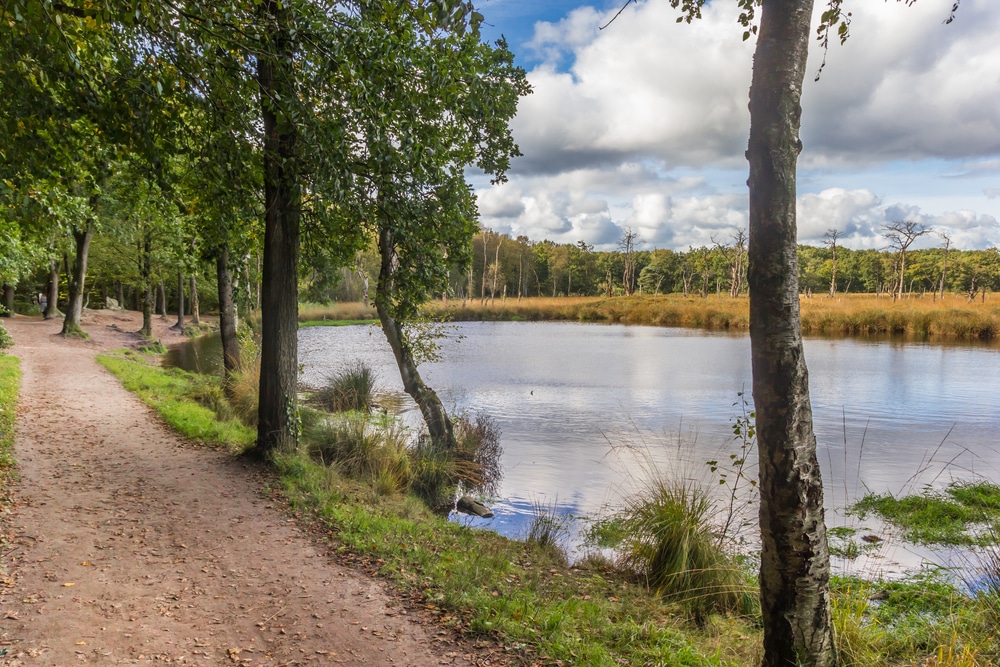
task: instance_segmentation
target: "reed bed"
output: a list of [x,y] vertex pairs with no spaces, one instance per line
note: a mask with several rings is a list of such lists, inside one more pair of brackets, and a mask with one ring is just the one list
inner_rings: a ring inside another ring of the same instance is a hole
[[[749,326],[748,299],[744,297],[711,296],[706,298],[664,295],[605,298],[593,297],[523,298],[482,302],[478,300],[433,302],[428,306],[434,311],[455,321],[574,321],[699,328],[713,330],[747,330]],[[935,298],[930,295],[906,297],[897,300],[868,294],[845,294],[832,298],[821,296],[800,298],[803,334],[834,334],[854,336],[891,335],[970,341],[993,341],[1000,335],[1000,302],[992,296],[983,301],[969,302],[964,296],[956,295]]]

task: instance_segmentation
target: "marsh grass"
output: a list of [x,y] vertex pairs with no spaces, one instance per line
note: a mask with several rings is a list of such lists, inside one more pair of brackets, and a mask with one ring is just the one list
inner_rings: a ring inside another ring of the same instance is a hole
[[374,323],[378,321],[378,314],[373,306],[367,307],[358,302],[349,302],[347,303],[313,304],[309,303],[300,303],[298,310],[298,320],[301,326],[332,326],[346,324]]
[[313,400],[324,409],[333,412],[360,411],[369,412],[374,404],[376,383],[376,376],[372,368],[362,361],[355,361],[328,378],[326,385],[320,388],[313,396]]
[[[731,298],[727,296],[692,297],[671,294],[658,296],[638,295],[612,298],[588,297],[571,297],[510,299],[483,304],[476,300],[461,302],[432,302],[428,307],[439,312],[448,312],[454,321],[504,320],[513,321],[576,321],[701,328],[715,330],[746,330],[749,326],[748,301],[746,297]],[[905,335],[923,339],[932,338],[963,340],[994,340],[1000,333],[1000,309],[993,301],[971,303],[961,295],[946,295],[944,299],[914,296],[897,300],[865,294],[842,294],[833,299],[818,297],[800,299],[803,333],[861,336],[882,335]]]
[[996,528],[1000,521],[1000,486],[986,481],[952,483],[942,493],[926,489],[923,493],[909,495],[898,498],[888,494],[868,494],[852,506],[851,510],[863,518],[870,512],[903,529],[903,539],[920,544],[974,545],[983,546],[996,545]]

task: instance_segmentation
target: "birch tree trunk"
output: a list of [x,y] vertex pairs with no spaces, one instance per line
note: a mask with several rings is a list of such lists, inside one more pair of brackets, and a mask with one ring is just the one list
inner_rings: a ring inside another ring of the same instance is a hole
[[800,100],[805,70],[813,1],[809,0],[763,0],[750,95],[751,132],[747,154],[750,165],[750,241],[749,252],[750,328],[754,397],[760,466],[760,521],[762,540],[760,578],[764,639],[764,667],[833,667],[837,662],[832,630],[829,591],[829,555],[824,517],[823,494],[800,329],[796,234],[796,165],[801,146],[798,134],[801,114]]

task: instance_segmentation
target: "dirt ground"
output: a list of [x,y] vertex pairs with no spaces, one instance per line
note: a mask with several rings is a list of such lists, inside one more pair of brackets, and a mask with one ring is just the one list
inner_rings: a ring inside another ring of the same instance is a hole
[[[141,664],[240,665],[426,665],[483,663],[459,650],[431,621],[395,602],[375,579],[336,563],[293,520],[262,493],[261,471],[226,454],[186,444],[94,360],[98,351],[137,346],[140,315],[133,312],[87,311],[82,321],[91,341],[66,340],[57,335],[62,323],[23,316],[3,321],[17,342],[12,352],[22,360],[23,377],[17,424],[16,452],[20,476],[12,512],[2,520],[9,542],[0,546],[0,649],[6,650],[0,666],[49,666]],[[156,316],[155,333],[166,345],[183,339]]]

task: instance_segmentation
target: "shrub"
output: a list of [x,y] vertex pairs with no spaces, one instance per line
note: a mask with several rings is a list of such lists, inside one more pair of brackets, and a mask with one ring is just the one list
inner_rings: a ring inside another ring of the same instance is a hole
[[12,337],[6,329],[6,328],[0,325],[0,351],[10,348],[14,345],[14,341]]
[[433,510],[442,510],[451,508],[454,504],[456,487],[459,480],[458,467],[452,454],[429,438],[424,438],[411,451],[413,463],[413,476],[411,482],[411,491],[420,498]]
[[375,375],[372,369],[364,362],[356,361],[351,365],[328,378],[327,385],[318,391],[315,396],[315,400],[325,409],[335,412],[357,411],[368,412],[374,403]]

